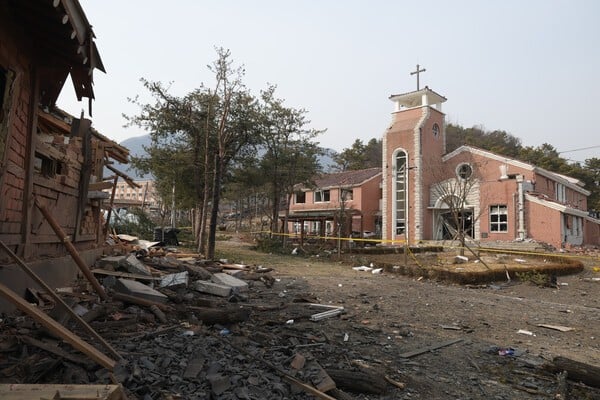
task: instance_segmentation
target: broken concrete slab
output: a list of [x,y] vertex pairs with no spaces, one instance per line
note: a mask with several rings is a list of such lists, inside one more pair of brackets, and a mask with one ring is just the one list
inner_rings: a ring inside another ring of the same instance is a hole
[[127,256],[110,256],[106,257],[103,257],[95,262],[95,265],[100,269],[112,270],[116,270],[120,267],[124,265]]
[[237,293],[244,292],[248,291],[248,285],[246,282],[225,273],[216,273],[212,275],[211,280],[215,283],[231,287],[233,291]]
[[469,261],[468,257],[459,255],[455,256],[453,261],[455,265],[456,264],[459,264],[466,263]]
[[149,267],[137,259],[136,254],[131,254],[124,260],[123,265],[127,270],[128,272],[136,274],[151,276],[151,271]]
[[168,287],[172,286],[183,285],[187,287],[188,283],[188,271],[163,276],[159,284],[160,287]]
[[166,303],[168,299],[167,296],[138,281],[129,280],[120,278],[117,281],[114,286],[114,290],[119,293],[120,293],[160,303]]
[[231,294],[232,288],[229,286],[202,280],[194,281],[190,286],[192,289],[200,292],[205,293],[211,294],[222,297],[229,297]]

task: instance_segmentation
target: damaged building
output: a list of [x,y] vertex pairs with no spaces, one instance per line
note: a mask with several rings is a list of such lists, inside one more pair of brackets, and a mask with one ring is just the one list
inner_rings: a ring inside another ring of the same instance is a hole
[[[56,107],[56,101],[67,80],[71,80],[78,100],[88,99],[89,115],[94,94],[92,87],[94,70],[105,71],[94,41],[94,32],[77,0],[36,1],[2,0],[0,4],[0,201],[0,242],[26,262],[51,285],[59,285],[74,277],[78,269],[65,245],[68,241],[80,257],[87,262],[92,261],[101,253],[106,231],[101,214],[107,195],[101,191],[115,184],[102,178],[104,167],[113,161],[127,162],[128,151],[91,128],[91,119],[73,117]],[[20,270],[9,265],[12,261],[6,251],[0,251],[0,281],[9,286],[18,294],[22,294],[30,281]],[[0,310],[10,306],[4,299],[0,299]]]

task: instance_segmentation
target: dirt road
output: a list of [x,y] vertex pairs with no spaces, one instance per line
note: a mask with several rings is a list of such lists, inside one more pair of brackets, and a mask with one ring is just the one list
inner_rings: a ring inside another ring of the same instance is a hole
[[[296,319],[293,326],[297,331],[322,332],[336,349],[311,352],[326,369],[354,362],[368,364],[385,374],[407,383],[406,389],[371,398],[476,399],[480,398],[515,399],[554,398],[558,389],[555,375],[543,370],[542,366],[551,362],[554,357],[560,356],[600,367],[600,282],[591,279],[600,275],[588,267],[582,273],[559,278],[559,288],[541,288],[528,283],[500,282],[475,288],[388,273],[375,274],[353,270],[351,265],[321,259],[257,254],[242,242],[231,241],[219,244],[218,248],[222,255],[241,262],[273,267],[276,284],[270,289],[254,286],[256,300],[266,302],[301,298],[323,304],[343,306],[346,313],[340,317],[314,322],[302,317]],[[570,398],[600,398],[600,391],[573,383],[569,385]],[[288,308],[270,317],[274,324],[283,324],[294,317],[293,310]],[[414,355],[416,351],[446,344],[446,346]]]

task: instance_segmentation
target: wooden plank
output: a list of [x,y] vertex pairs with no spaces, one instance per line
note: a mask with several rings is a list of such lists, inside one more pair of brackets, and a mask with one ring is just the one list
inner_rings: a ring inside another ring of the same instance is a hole
[[460,338],[459,339],[455,339],[433,345],[420,349],[400,354],[399,356],[403,358],[409,358],[428,352],[441,348],[446,347],[451,345],[462,341],[464,339]]
[[155,306],[164,311],[172,311],[173,308],[165,304],[146,299],[134,296],[135,295],[131,295],[115,292],[111,294],[114,299],[134,304],[146,306],[148,307]]
[[536,326],[541,327],[543,327],[549,329],[556,330],[561,332],[565,332],[572,331],[575,329],[571,327],[557,325],[543,324],[539,324]]
[[311,361],[307,366],[308,369],[312,371],[316,370],[317,372],[316,376],[312,377],[311,375],[311,380],[313,384],[319,391],[324,392],[331,390],[336,388],[336,384],[326,371],[315,361]]
[[71,188],[58,184],[55,180],[47,178],[37,175],[33,177],[33,181],[34,185],[49,189],[55,192],[59,192],[73,197],[77,197],[78,193],[76,189]]
[[83,399],[106,400],[127,400],[125,393],[120,385],[76,385],[70,384],[66,385],[58,384],[0,384],[0,399],[7,400],[54,399],[58,392],[60,399]]
[[43,205],[36,199],[35,203],[42,213],[66,248],[81,271],[94,288],[96,292],[101,298],[103,301],[109,299],[104,290],[83,260],[69,239],[55,219],[52,216],[44,205]]
[[85,365],[89,363],[89,361],[87,358],[77,355],[69,353],[57,346],[43,341],[38,340],[28,336],[18,336],[18,340],[32,346],[37,347],[48,352],[72,362],[81,365]]
[[115,361],[106,356],[84,341],[78,336],[61,325],[37,308],[31,305],[6,286],[0,283],[0,292],[5,298],[11,302],[20,310],[33,318],[45,327],[52,333],[60,337],[64,340],[69,343],[75,348],[88,356],[100,365],[112,371],[116,365]]
[[91,191],[103,191],[101,190],[109,189],[113,187],[113,183],[111,182],[106,181],[103,181],[99,182],[89,183],[88,190]]
[[573,381],[578,381],[590,386],[597,388],[600,388],[600,366],[584,363],[561,356],[557,356],[552,360],[552,364],[546,368],[556,372],[567,371],[567,379]]
[[98,268],[90,271],[94,274],[99,275],[103,275],[120,277],[124,278],[131,279],[146,281],[160,281],[164,278],[160,277],[157,277],[145,275],[129,273],[118,271],[113,271]]
[[97,340],[112,354],[119,359],[122,358],[119,353],[82,319],[79,315],[72,310],[52,288],[31,269],[14,253],[0,240],[0,246],[21,268],[26,274],[46,291],[54,300],[58,304],[62,306],[65,311],[79,323],[82,328]]

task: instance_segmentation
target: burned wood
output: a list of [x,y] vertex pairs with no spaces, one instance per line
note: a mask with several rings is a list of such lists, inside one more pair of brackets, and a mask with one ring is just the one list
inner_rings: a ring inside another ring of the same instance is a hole
[[191,276],[195,276],[197,278],[201,280],[210,280],[212,276],[212,274],[203,267],[199,266],[184,264],[184,267],[188,272]]
[[235,275],[235,276],[240,279],[256,281],[260,281],[264,283],[266,287],[270,288],[274,284],[275,280],[270,274],[266,273],[259,273],[256,271],[242,271]]
[[106,315],[107,311],[106,307],[101,305],[92,309],[83,315],[81,318],[88,323],[89,323],[97,319]]
[[157,317],[160,322],[164,324],[168,322],[166,315],[155,305],[152,305],[149,307],[153,314]]
[[338,388],[352,392],[357,393],[382,394],[385,393],[388,387],[388,383],[383,376],[375,373],[364,371],[354,371],[334,369],[326,369],[329,376],[335,381]]
[[590,386],[597,388],[600,388],[600,367],[593,365],[584,363],[560,356],[553,358],[552,363],[545,366],[549,371],[558,372],[566,371],[568,374],[568,379],[574,381],[578,381]]
[[192,311],[196,317],[207,325],[220,324],[228,324],[246,321],[250,315],[250,310],[238,308],[219,309],[191,306],[186,306],[187,310]]
[[114,400],[126,400],[127,398],[120,385],[75,385],[71,384],[67,385],[51,384],[36,385],[28,384],[0,384],[0,398],[7,400],[40,399],[75,399]]
[[317,361],[313,360],[308,363],[309,364],[305,367],[313,372],[310,378],[313,384],[318,390],[323,392],[327,392],[336,388],[336,383],[331,377],[321,366]]
[[137,305],[141,305],[149,307],[154,306],[158,307],[161,311],[173,311],[173,308],[169,306],[162,303],[156,302],[138,297],[132,295],[122,294],[124,293],[113,292],[111,295],[113,299],[119,300]]
[[279,367],[261,357],[260,357],[249,352],[243,348],[234,344],[230,341],[220,338],[225,342],[231,347],[242,354],[247,356],[260,362],[279,374],[283,379],[289,383],[293,384],[300,388],[308,393],[312,394],[321,399],[328,400],[338,400],[333,397],[328,395],[290,375]]
[[71,354],[62,349],[55,345],[50,344],[46,342],[41,341],[28,336],[18,336],[17,339],[22,342],[27,344],[41,349],[72,362],[77,364],[84,365],[89,364],[89,359],[72,354]]
[[66,235],[58,223],[50,213],[47,208],[36,199],[35,204],[42,213],[53,229],[55,233],[70,254],[80,270],[91,284],[96,292],[102,300],[107,300],[108,296],[102,287],[83,260],[69,239],[68,235]]
[[97,268],[90,271],[96,275],[102,275],[119,277],[123,278],[139,280],[146,281],[159,281],[163,278],[159,277],[156,277],[145,275],[130,273],[123,272],[119,271],[111,271]]
[[102,366],[110,370],[114,368],[116,362],[103,354],[77,336],[72,332],[65,328],[49,317],[40,310],[32,306],[7,287],[0,283],[0,293],[11,302],[19,309],[23,312],[29,315],[48,329],[52,333],[60,337],[69,343],[78,350],[89,356],[93,360]]
[[61,297],[57,295],[53,289],[49,286],[15,254],[0,240],[0,246],[4,251],[8,253],[27,275],[43,288],[70,316],[74,318],[85,331],[101,343],[111,354],[120,359],[121,358],[120,354],[93,329],[88,323],[77,314],[65,303]]
[[328,394],[332,395],[335,399],[340,400],[354,400],[354,397],[343,391],[337,388],[336,388],[329,391]]
[[452,345],[453,344],[460,342],[464,339],[460,338],[459,339],[455,339],[444,342],[439,343],[434,345],[428,346],[424,348],[413,351],[403,353],[399,355],[400,357],[405,358],[411,358],[415,356],[435,350]]

